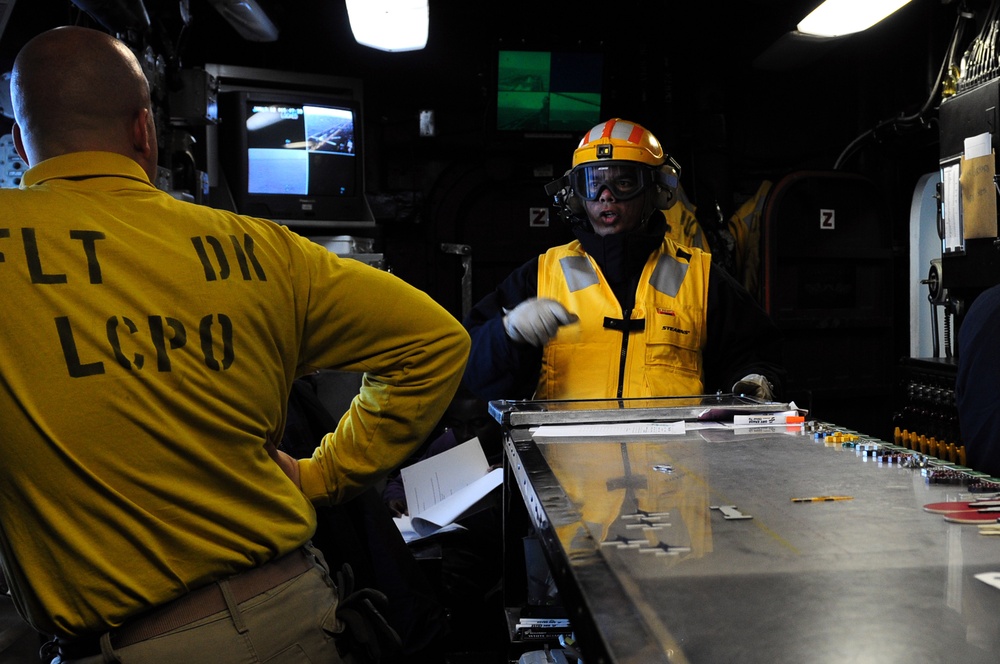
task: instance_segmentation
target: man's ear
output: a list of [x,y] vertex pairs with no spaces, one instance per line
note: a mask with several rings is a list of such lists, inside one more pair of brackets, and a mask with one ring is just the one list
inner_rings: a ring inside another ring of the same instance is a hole
[[144,108],[136,113],[130,126],[130,139],[132,143],[133,159],[141,166],[148,176],[151,182],[155,183],[157,175],[158,147],[155,123],[150,109]]
[[14,146],[17,153],[26,165],[30,167],[30,163],[25,151],[19,125],[16,122],[13,126],[12,131]]
[[147,109],[142,109],[134,116],[130,127],[132,146],[134,150],[146,157],[150,155],[152,148],[150,132],[152,124],[150,121],[150,111]]

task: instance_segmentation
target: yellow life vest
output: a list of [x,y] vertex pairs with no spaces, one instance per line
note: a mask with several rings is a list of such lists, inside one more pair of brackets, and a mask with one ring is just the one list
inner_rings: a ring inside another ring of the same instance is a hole
[[539,260],[538,297],[557,300],[580,318],[579,324],[564,325],[543,349],[542,366],[535,394],[535,399],[573,399],[696,395],[704,392],[702,352],[706,341],[706,316],[710,255],[695,248],[683,247],[666,237],[659,249],[651,254],[645,265],[638,285],[634,307],[626,321],[611,287],[592,258],[584,252],[578,241],[550,249]]

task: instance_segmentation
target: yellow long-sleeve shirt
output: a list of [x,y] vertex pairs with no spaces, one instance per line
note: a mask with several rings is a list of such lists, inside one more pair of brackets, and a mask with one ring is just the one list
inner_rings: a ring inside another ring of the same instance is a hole
[[[0,554],[19,611],[39,631],[67,636],[98,632],[215,579],[254,566],[295,549],[311,537],[316,525],[312,503],[342,500],[403,461],[428,434],[456,391],[468,353],[468,337],[458,322],[423,293],[391,275],[352,260],[343,260],[279,225],[178,201],[153,187],[137,164],[119,155],[91,151],[45,160],[26,172],[21,190],[0,190],[0,282],[4,314],[0,334]],[[299,462],[302,491],[288,480],[263,447],[280,440],[292,380],[319,367],[366,372],[362,388],[336,431],[327,435],[313,457]]]

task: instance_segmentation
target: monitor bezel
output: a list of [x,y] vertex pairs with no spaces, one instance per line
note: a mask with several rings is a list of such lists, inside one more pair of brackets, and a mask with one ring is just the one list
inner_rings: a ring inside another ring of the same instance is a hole
[[[365,145],[363,108],[360,100],[342,95],[306,90],[294,90],[255,88],[228,91],[220,95],[220,114],[222,121],[222,166],[227,172],[237,213],[269,219],[289,225],[320,225],[330,223],[367,223],[371,215],[365,195],[364,160]],[[348,110],[354,115],[354,190],[352,195],[325,194],[311,195],[251,192],[249,188],[249,135],[246,124],[249,116],[249,103],[261,104],[310,105]]]

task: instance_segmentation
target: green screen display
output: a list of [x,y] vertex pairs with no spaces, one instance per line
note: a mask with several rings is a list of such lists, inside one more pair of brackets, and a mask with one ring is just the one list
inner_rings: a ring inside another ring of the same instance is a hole
[[503,50],[499,52],[497,98],[497,129],[507,131],[585,131],[599,122],[601,110],[602,58],[600,54],[536,51],[515,51]]

